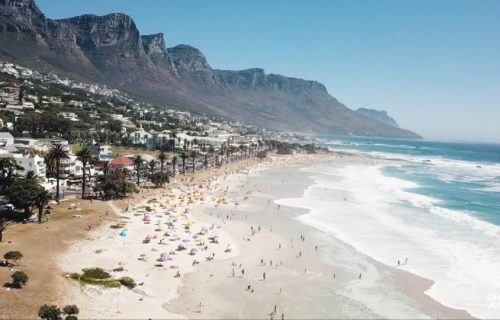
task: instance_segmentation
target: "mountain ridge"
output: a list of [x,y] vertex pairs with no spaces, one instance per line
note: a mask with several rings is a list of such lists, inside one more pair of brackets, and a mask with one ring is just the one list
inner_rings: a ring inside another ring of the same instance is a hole
[[0,0],[0,58],[29,66],[62,73],[78,80],[90,80],[113,86],[141,99],[160,104],[166,104],[193,111],[222,116],[267,128],[289,131],[408,138],[420,138],[411,131],[391,127],[354,112],[330,95],[322,84],[318,82],[265,73],[263,69],[255,68],[239,71],[212,69],[202,52],[191,46],[182,44],[167,49],[163,33],[141,35],[133,19],[126,14],[116,13],[101,16],[89,15],[53,20],[46,17],[33,0]]
[[379,110],[372,108],[361,107],[357,109],[356,108],[355,112],[371,118],[380,122],[396,128],[400,128],[400,127],[394,118],[393,118],[384,110]]

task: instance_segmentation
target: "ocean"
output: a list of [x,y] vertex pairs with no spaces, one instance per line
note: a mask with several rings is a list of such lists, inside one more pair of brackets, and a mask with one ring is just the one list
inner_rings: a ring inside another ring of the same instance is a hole
[[482,318],[500,318],[500,145],[438,142],[389,139],[321,137],[324,145],[331,149],[365,154],[404,161],[392,161],[388,164],[378,161],[350,161],[339,164],[334,161],[305,167],[301,170],[309,173],[314,182],[305,190],[302,199],[284,199],[281,203],[309,209],[309,213],[299,217],[302,222],[335,236],[359,251],[386,265],[404,269],[435,282],[426,293],[446,306],[466,310],[474,316]]

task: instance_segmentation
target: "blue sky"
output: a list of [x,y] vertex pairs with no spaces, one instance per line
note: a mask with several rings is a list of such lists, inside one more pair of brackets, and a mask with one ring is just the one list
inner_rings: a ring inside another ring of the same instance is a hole
[[86,13],[101,14],[121,12],[132,16],[142,34],[164,32],[168,47],[183,43],[199,48],[204,53],[212,67],[223,69],[242,69],[261,66],[267,72],[321,81],[331,94],[352,109],[365,106],[387,110],[403,127],[417,131],[429,139],[467,141],[500,142],[500,1],[422,0],[366,1],[350,0],[341,1],[327,0],[303,1],[287,0],[185,0],[181,1],[141,0],[91,0],[79,1],[57,0],[37,0],[38,6],[51,18],[62,18]]

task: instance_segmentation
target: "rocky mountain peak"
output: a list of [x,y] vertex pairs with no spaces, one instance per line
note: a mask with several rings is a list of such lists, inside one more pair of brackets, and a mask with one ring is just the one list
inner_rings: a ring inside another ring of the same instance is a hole
[[212,73],[212,70],[207,61],[205,57],[201,52],[201,51],[191,46],[183,44],[181,44],[174,47],[168,48],[167,51],[176,67],[179,72],[197,72]]

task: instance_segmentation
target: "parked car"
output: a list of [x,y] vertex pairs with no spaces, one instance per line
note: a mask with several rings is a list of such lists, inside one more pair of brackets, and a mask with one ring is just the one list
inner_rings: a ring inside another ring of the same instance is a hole
[[2,204],[4,205],[0,205],[0,212],[12,212],[16,209],[15,208],[12,204]]

